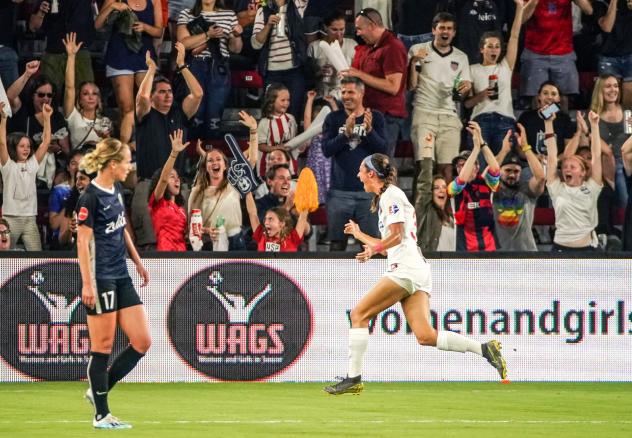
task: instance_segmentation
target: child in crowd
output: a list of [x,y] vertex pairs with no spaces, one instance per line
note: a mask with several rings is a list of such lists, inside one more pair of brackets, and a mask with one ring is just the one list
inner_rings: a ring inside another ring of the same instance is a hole
[[[314,174],[318,185],[319,203],[324,205],[330,185],[331,171],[331,159],[324,156],[322,149],[323,135],[322,133],[315,136],[308,142],[306,167],[310,168]],[[315,104],[316,91],[310,90],[307,94],[307,99],[304,114],[304,129],[307,130],[324,105],[322,101]],[[331,107],[333,111],[337,111],[338,107],[336,101],[330,96],[323,98]]]
[[290,153],[292,159],[290,164],[291,174],[297,174],[298,165],[296,160],[300,151],[296,149],[291,150],[284,144],[297,134],[297,123],[293,115],[287,112],[290,102],[290,94],[288,89],[285,85],[278,83],[273,83],[268,86],[265,95],[262,110],[262,118],[259,122],[258,127],[258,137],[259,149],[262,153],[259,161],[257,170],[260,176],[265,176],[267,168],[267,155],[274,150],[280,149]]
[[261,224],[258,217],[256,204],[252,193],[248,193],[246,200],[246,205],[251,226],[253,230],[253,240],[257,242],[257,251],[262,252],[296,252],[301,244],[308,225],[307,220],[308,212],[304,211],[300,213],[296,226],[292,229],[293,221],[291,215],[284,207],[275,207],[268,210],[265,215],[264,224]]
[[59,245],[60,249],[72,249],[76,247],[77,221],[75,210],[78,200],[81,195],[96,176],[96,173],[88,173],[83,169],[78,169],[75,176],[75,181],[71,192],[65,203],[62,213],[62,218],[59,230]]

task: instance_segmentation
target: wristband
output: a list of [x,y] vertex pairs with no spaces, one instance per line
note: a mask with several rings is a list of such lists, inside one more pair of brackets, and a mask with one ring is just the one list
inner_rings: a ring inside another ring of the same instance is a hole
[[554,133],[546,133],[545,132],[544,137],[545,140],[556,137],[556,134]]
[[381,253],[383,250],[384,252],[384,246],[380,240],[375,246],[374,245],[372,249],[374,253]]
[[185,69],[189,68],[189,65],[185,63],[186,64],[180,65],[182,66],[177,66],[176,71],[176,72],[180,72]]
[[173,152],[171,152],[170,155],[171,158],[177,158],[178,154],[176,152],[175,156]]
[[521,148],[522,152],[525,153],[531,150],[532,150],[532,146],[528,144],[527,144],[522,147]]
[[482,142],[484,143],[481,143],[480,147],[481,149],[487,146],[488,147],[489,147],[487,143],[486,142]]
[[251,135],[256,134],[257,134],[258,131],[256,130],[249,129],[251,130],[249,131]]

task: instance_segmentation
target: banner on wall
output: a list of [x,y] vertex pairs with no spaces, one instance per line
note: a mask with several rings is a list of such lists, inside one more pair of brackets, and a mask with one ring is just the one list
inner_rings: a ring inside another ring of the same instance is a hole
[[[153,347],[126,380],[148,382],[183,381],[326,381],[346,373],[349,314],[355,303],[375,284],[387,266],[384,259],[361,264],[352,259],[145,259],[144,263],[150,274],[150,285],[137,289],[148,313]],[[602,381],[632,381],[632,264],[629,260],[493,259],[433,259],[432,324],[440,330],[452,330],[485,342],[494,338],[502,342],[511,380]],[[85,380],[89,348],[85,309],[80,302],[81,282],[78,264],[73,259],[11,259],[3,259],[0,268],[0,381],[59,380]],[[400,304],[382,312],[369,324],[371,335],[363,372],[363,379],[394,381],[441,380],[464,381],[497,379],[496,371],[477,355],[444,352],[418,345]],[[114,353],[125,347],[127,340],[118,332]],[[140,282],[131,264],[130,272],[137,288]]]

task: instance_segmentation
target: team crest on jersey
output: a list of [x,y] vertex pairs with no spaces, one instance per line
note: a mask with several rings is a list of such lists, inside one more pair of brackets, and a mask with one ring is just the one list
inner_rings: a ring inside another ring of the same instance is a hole
[[89,214],[88,209],[85,207],[81,207],[78,213],[77,217],[80,221],[84,221],[88,218]]
[[459,63],[455,61],[451,61],[450,66],[453,71],[457,71],[457,70],[459,67]]
[[399,208],[397,204],[392,204],[394,205],[389,206],[389,215],[393,215],[399,212]]

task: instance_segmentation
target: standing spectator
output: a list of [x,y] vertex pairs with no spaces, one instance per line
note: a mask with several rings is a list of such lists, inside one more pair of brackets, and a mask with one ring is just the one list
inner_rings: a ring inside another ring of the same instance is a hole
[[589,117],[591,128],[591,144],[592,160],[590,164],[578,155],[564,157],[561,167],[561,179],[557,169],[558,159],[557,143],[553,128],[553,123],[551,119],[545,121],[545,142],[547,149],[546,185],[553,204],[555,215],[555,225],[556,229],[552,251],[561,252],[591,251],[596,249],[598,243],[595,228],[598,223],[597,201],[602,188],[601,142],[599,136],[599,115],[591,111]]
[[1,217],[0,218],[0,251],[6,251],[11,250],[11,233],[10,226],[7,220]]
[[175,62],[176,51],[174,41],[177,35],[177,22],[181,12],[187,9],[191,9],[197,0],[168,0],[168,25],[170,38],[172,43],[171,48],[171,53],[170,57],[169,70],[172,70],[176,67],[172,64]]
[[370,193],[365,192],[361,182],[356,178],[357,171],[364,158],[374,153],[386,153],[384,116],[377,110],[364,107],[362,102],[365,95],[365,86],[360,79],[352,76],[343,78],[341,86],[343,109],[328,114],[323,124],[323,154],[332,159],[332,173],[330,191],[327,199],[328,235],[331,242],[330,247],[331,251],[345,251],[347,244],[347,238],[344,233],[345,224],[353,218],[368,235],[376,236],[378,232],[377,215],[370,208],[373,197]]
[[454,16],[448,13],[438,13],[433,20],[433,29],[434,41],[412,46],[409,51],[409,65],[408,90],[415,90],[412,120],[411,139],[415,147],[415,160],[419,163],[424,138],[430,134],[434,142],[434,157],[438,165],[436,170],[448,180],[452,179],[451,161],[457,156],[460,147],[462,126],[455,102],[468,94],[471,88],[469,63],[466,55],[451,45],[456,33],[456,24]]
[[289,89],[291,97],[289,112],[297,116],[302,115],[302,106],[306,88],[305,76],[307,57],[306,52],[307,48],[302,17],[307,4],[307,0],[268,0],[265,6],[258,9],[251,39],[252,47],[257,50],[261,49],[258,66],[259,72],[264,78],[266,86],[274,82],[281,82]]
[[[132,203],[132,219],[137,245],[149,247],[155,243],[155,236],[147,204],[150,180],[156,170],[162,168],[172,150],[168,135],[181,128],[184,132],[183,141],[187,139],[187,127],[197,111],[204,92],[184,61],[185,49],[181,43],[176,43],[177,57],[176,62],[190,92],[179,106],[174,104],[172,85],[164,76],[154,79],[157,67],[149,52],[146,53],[147,73],[142,82],[136,98],[136,148],[138,183],[135,188]],[[182,176],[183,172],[183,161],[180,155],[174,166]]]
[[623,208],[627,205],[628,194],[621,150],[622,145],[626,140],[628,136],[624,131],[624,119],[623,108],[621,104],[621,95],[617,78],[611,74],[600,75],[594,86],[590,109],[599,115],[599,131],[601,139],[611,148],[615,158],[615,190],[617,197],[617,206]]
[[64,115],[68,125],[72,149],[79,149],[85,146],[94,146],[103,138],[109,137],[111,129],[111,121],[101,114],[102,104],[99,86],[92,82],[82,82],[77,91],[75,80],[75,57],[84,43],[77,43],[75,33],[69,33],[63,41],[67,54],[67,59],[65,76]]
[[[473,149],[462,153],[453,160],[453,164],[459,175],[448,185],[448,194],[455,198],[456,210],[454,214],[457,227],[456,251],[494,251],[498,249],[492,203],[492,193],[497,191],[499,183],[500,171],[498,164],[492,152],[481,136],[480,127],[474,122],[469,122],[468,131],[473,137]],[[479,173],[478,155],[482,151],[488,166],[483,172]]]
[[38,168],[46,153],[51,136],[51,117],[54,110],[47,104],[43,104],[43,116],[44,130],[41,143],[34,152],[31,139],[23,133],[13,132],[7,136],[6,116],[4,112],[4,104],[0,103],[0,170],[3,182],[3,203],[2,208],[3,216],[9,224],[12,231],[11,240],[16,244],[21,236],[27,251],[42,251],[41,240],[36,221],[37,211],[37,198],[35,181]]
[[[623,251],[632,251],[632,197],[628,197],[628,202],[626,206],[625,213],[623,236]],[[632,136],[630,136],[622,146],[622,154],[628,190],[632,190]]]
[[372,9],[376,11],[380,16],[383,23],[386,28],[393,29],[392,22],[393,0],[354,0],[354,6],[356,11],[367,10]]
[[316,75],[316,89],[319,96],[323,97],[331,95],[340,101],[340,79],[336,70],[331,64],[321,48],[321,41],[332,44],[337,40],[342,48],[342,52],[349,65],[352,62],[357,44],[353,39],[344,37],[345,33],[345,16],[343,12],[339,10],[334,10],[326,15],[324,19],[324,25],[326,34],[324,40],[316,40],[309,45],[307,51],[307,56],[313,59],[319,69]]
[[186,251],[185,236],[187,225],[187,214],[184,206],[185,201],[181,193],[180,178],[177,171],[173,167],[178,154],[187,147],[189,143],[182,143],[183,132],[180,128],[170,136],[172,150],[163,168],[156,170],[152,178],[150,188],[149,207],[153,225],[156,235],[157,251]]
[[433,175],[433,140],[432,135],[428,134],[424,141],[421,153],[421,169],[417,181],[415,208],[417,224],[417,238],[418,244],[424,253],[428,251],[456,251],[456,233],[453,213],[447,191],[447,182],[442,175]]
[[[128,143],[131,139],[134,122],[134,85],[140,87],[147,71],[147,67],[144,58],[148,51],[153,60],[157,60],[152,39],[162,37],[162,13],[159,0],[134,0],[130,7],[129,0],[105,0],[100,12],[95,21],[95,29],[101,29],[109,22],[115,23],[107,48],[105,57],[106,69],[106,76],[111,80],[120,113],[120,133],[119,137],[123,143]],[[131,42],[121,31],[125,29],[131,31],[134,37]],[[138,42],[138,34],[142,35]],[[80,38],[79,41],[86,41]]]
[[78,83],[89,82],[94,82],[94,78],[91,55],[89,50],[95,36],[94,21],[94,0],[44,0],[39,3],[39,7],[35,13],[30,16],[29,29],[34,32],[42,28],[46,38],[46,50],[41,60],[41,72],[48,77],[56,90],[61,90],[65,75],[66,51],[62,42],[65,36],[72,32],[76,33],[78,41],[83,41],[83,49],[76,54],[76,78]]
[[510,140],[513,131],[508,131],[503,142],[502,148],[496,159],[501,163],[500,170],[500,186],[493,198],[494,217],[496,234],[502,251],[538,251],[532,231],[535,207],[537,199],[544,192],[545,184],[545,175],[544,170],[538,158],[527,141],[526,133],[522,125],[517,125],[521,135],[516,134],[516,142],[527,159],[532,176],[528,181],[521,180],[521,173],[522,169],[520,157],[512,151],[512,144]]
[[483,64],[475,64],[470,67],[473,84],[473,96],[466,100],[465,106],[469,108],[473,107],[471,119],[479,123],[483,137],[489,142],[490,148],[494,154],[498,154],[503,146],[503,139],[507,131],[511,129],[515,132],[515,119],[511,91],[512,74],[516,62],[520,30],[524,5],[523,0],[516,0],[516,12],[511,30],[510,39],[504,52],[502,35],[498,32],[487,32],[482,35],[480,41],[480,51],[483,56]]
[[[57,90],[52,82],[44,75],[35,76],[28,83],[23,101],[19,96],[26,81],[24,78],[30,73],[25,72],[10,88],[7,93],[14,115],[10,122],[9,127],[12,132],[18,131],[23,132],[36,144],[41,143],[44,127],[43,105],[49,105],[54,108]],[[51,122],[52,136],[48,145],[47,153],[41,163],[37,173],[37,179],[49,189],[52,185],[57,165],[57,159],[61,163],[70,151],[70,146],[66,122],[62,114],[53,108]]]
[[531,0],[526,4],[522,22],[526,22],[525,41],[525,46],[521,56],[521,96],[532,97],[537,95],[537,87],[542,83],[548,80],[553,81],[561,85],[562,101],[562,107],[568,109],[567,95],[577,94],[579,90],[579,80],[576,62],[576,55],[573,48],[572,13],[572,1],[577,4],[585,14],[592,15],[592,7],[589,0]]
[[16,28],[16,19],[18,6],[16,6],[24,0],[13,0],[9,1],[4,1],[0,3],[0,28],[2,31],[0,34],[0,79],[5,88],[9,87],[18,79],[18,56],[15,50]]
[[406,51],[403,45],[392,32],[385,28],[380,13],[376,10],[369,7],[360,11],[356,16],[355,22],[357,35],[365,41],[366,45],[358,46],[350,69],[341,73],[348,76],[356,77],[362,81],[366,87],[363,104],[365,108],[378,110],[384,115],[385,123],[385,138],[387,146],[387,154],[392,158],[407,115],[405,104],[406,70]]
[[[499,34],[502,32],[507,20],[508,11],[506,9],[509,3],[503,0],[462,0],[454,2],[455,8],[449,12],[455,15],[458,25],[458,31],[456,37],[456,46],[466,54],[471,64],[480,63],[482,59],[479,44],[483,35],[491,32]],[[446,2],[449,4],[453,2]]]
[[[190,67],[191,71],[204,90],[204,97],[195,119],[195,124],[200,127],[197,137],[202,138],[217,137],[225,104],[231,90],[231,79],[229,61],[230,53],[239,53],[242,48],[241,34],[243,30],[238,24],[235,12],[225,8],[222,0],[196,0],[195,5],[190,10],[186,9],[182,11],[178,19],[177,37],[187,50],[191,50]],[[203,26],[192,26],[201,21]]]
[[601,47],[598,64],[599,75],[612,75],[623,82],[623,107],[632,108],[632,40],[629,33],[632,23],[632,3],[628,0],[598,0],[593,3],[595,11],[595,18],[603,33],[603,43]]

